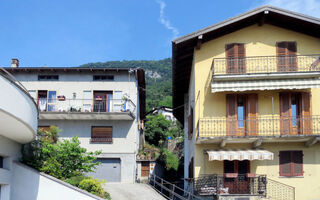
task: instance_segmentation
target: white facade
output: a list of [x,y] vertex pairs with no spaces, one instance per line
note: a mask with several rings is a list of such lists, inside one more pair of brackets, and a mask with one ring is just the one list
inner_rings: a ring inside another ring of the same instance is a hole
[[[37,71],[35,70],[25,71],[21,68],[10,71],[27,89],[33,97],[37,99],[39,96],[39,91],[51,91],[55,98],[50,105],[50,100],[47,101],[47,110],[43,111],[40,107],[39,126],[48,126],[53,125],[57,126],[61,129],[60,136],[63,140],[76,136],[78,136],[82,146],[89,151],[101,151],[99,158],[109,159],[114,158],[120,159],[120,170],[121,182],[134,183],[136,174],[136,156],[139,146],[139,129],[140,111],[139,86],[138,76],[136,70],[103,70],[92,70],[86,69],[81,71],[65,69],[66,71],[60,70],[56,71],[49,68]],[[112,126],[112,142],[92,142],[92,127],[99,127],[102,126]],[[96,111],[95,92],[101,92],[106,91],[112,94],[112,100],[109,100],[109,111]],[[42,81],[38,80],[38,75],[59,75],[58,80]],[[112,75],[114,80],[93,80],[93,75]],[[57,96],[64,96],[65,100],[59,101]],[[76,111],[71,111],[70,107],[74,107]],[[94,175],[99,179],[99,174]],[[40,99],[35,101],[39,104]]]
[[0,92],[3,94],[0,99],[0,143],[0,200],[10,200],[12,191],[14,187],[13,180],[14,171],[12,163],[20,158],[21,144],[29,142],[35,138],[37,127],[37,119],[38,113],[37,108],[32,99],[27,92],[11,78],[1,70],[0,77]]

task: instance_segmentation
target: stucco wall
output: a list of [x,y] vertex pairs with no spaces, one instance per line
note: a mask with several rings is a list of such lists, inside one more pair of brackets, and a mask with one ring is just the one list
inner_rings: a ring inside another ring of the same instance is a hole
[[40,174],[40,173],[30,168],[20,164],[14,163],[13,168],[14,171],[12,183],[14,187],[12,187],[11,194],[11,200],[58,200],[56,199],[63,200],[69,200],[73,199],[82,200],[99,200],[102,198],[95,197],[87,192],[78,190],[70,185],[62,182],[61,181],[49,176]]

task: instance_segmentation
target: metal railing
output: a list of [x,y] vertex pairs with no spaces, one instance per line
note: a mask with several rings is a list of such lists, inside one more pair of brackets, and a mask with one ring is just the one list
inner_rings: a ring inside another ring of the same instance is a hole
[[300,117],[289,117],[271,116],[269,117],[263,117],[251,118],[244,120],[239,120],[231,118],[203,118],[199,119],[198,128],[198,138],[205,137],[248,137],[271,136],[277,136],[300,135],[320,135],[320,116]]
[[233,176],[227,176],[227,174],[223,175],[214,174],[210,175],[204,175],[194,179],[188,179],[189,184],[192,184],[193,192],[196,195],[204,196],[233,195],[239,195],[258,196],[265,197],[267,189],[267,180],[266,175],[244,174],[230,174]]
[[131,113],[135,112],[136,107],[134,103],[129,99],[72,99],[60,99],[53,98],[55,99],[45,98],[40,98],[35,100],[38,106],[39,111],[44,112],[118,112],[116,113],[125,112],[131,112]]
[[266,194],[267,199],[278,200],[295,200],[295,188],[293,187],[282,183],[268,178],[267,181],[267,196]]
[[320,71],[320,55],[293,55],[289,56],[265,56],[245,57],[219,58],[213,59],[212,64],[212,75],[235,74],[265,73],[290,72],[303,72]]
[[150,174],[148,180],[148,184],[151,186],[163,196],[168,199],[173,200],[201,200],[201,198],[194,195],[188,191],[176,186],[176,185],[169,182],[153,174]]

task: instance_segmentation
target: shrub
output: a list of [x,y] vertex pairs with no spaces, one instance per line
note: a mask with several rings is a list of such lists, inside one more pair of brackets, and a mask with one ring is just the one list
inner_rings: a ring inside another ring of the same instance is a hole
[[79,187],[80,182],[85,179],[87,179],[90,177],[82,176],[75,176],[73,177],[72,177],[66,180],[66,182],[74,186]]
[[87,179],[83,179],[79,184],[79,188],[87,191],[93,194],[103,198],[110,199],[110,194],[103,190],[101,184],[105,182],[100,180],[89,178],[85,178]]
[[176,171],[178,170],[179,164],[179,160],[177,156],[173,153],[166,149],[162,149],[161,152],[160,156],[159,156],[158,160],[162,166],[164,166],[167,171],[168,169],[168,171],[172,169]]

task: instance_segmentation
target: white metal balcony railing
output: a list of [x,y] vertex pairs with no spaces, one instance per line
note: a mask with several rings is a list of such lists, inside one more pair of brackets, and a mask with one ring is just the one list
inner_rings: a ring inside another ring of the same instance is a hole
[[298,117],[288,117],[272,116],[270,117],[260,117],[243,120],[232,119],[224,118],[203,118],[199,119],[198,130],[198,138],[211,137],[249,137],[272,136],[299,135],[320,135],[320,116]]
[[320,55],[291,55],[289,56],[263,56],[245,57],[223,58],[219,58],[213,59],[212,64],[212,75],[240,74],[263,73],[268,73],[291,72],[309,72],[320,71]]
[[131,112],[131,113],[135,112],[136,107],[134,103],[129,99],[72,99],[62,99],[64,100],[54,99],[40,98],[35,100],[38,106],[39,112],[106,112],[104,113],[113,112],[117,113],[126,112]]

